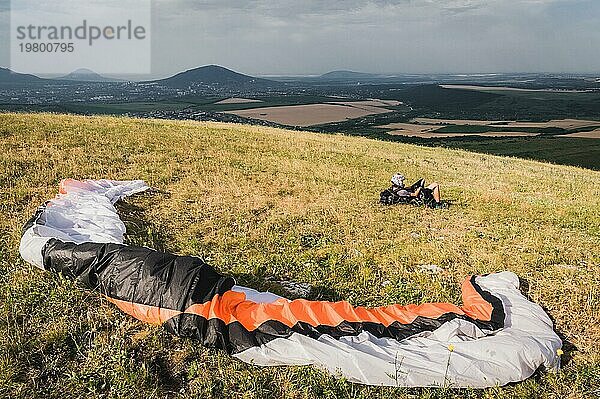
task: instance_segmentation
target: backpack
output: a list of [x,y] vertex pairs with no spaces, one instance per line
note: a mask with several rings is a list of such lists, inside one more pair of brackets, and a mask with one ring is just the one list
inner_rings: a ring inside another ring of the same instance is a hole
[[380,193],[380,198],[379,202],[384,205],[392,205],[400,203],[408,203],[407,198],[409,197],[404,197],[399,195],[396,193],[390,188],[389,188]]

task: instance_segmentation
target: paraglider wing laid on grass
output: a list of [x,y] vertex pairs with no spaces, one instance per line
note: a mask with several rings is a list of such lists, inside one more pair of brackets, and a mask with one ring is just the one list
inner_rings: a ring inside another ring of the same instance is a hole
[[518,289],[519,281],[515,273],[505,272],[467,278],[462,287],[463,303],[461,307],[448,303],[431,303],[416,305],[393,305],[375,308],[353,307],[347,302],[294,300],[236,285],[231,277],[223,276],[197,257],[181,256],[123,244],[125,228],[113,204],[123,197],[144,191],[148,188],[142,181],[78,181],[69,179],[62,182],[57,196],[40,207],[24,229],[20,249],[22,258],[42,269],[62,273],[99,292],[123,311],[144,322],[161,325],[176,335],[195,339],[202,345],[221,349],[246,362],[264,366],[283,365],[313,365],[354,382],[366,384],[415,387],[420,386],[487,387],[523,380],[542,367],[555,371],[559,366],[561,341],[553,330],[552,322],[540,306],[527,300]]

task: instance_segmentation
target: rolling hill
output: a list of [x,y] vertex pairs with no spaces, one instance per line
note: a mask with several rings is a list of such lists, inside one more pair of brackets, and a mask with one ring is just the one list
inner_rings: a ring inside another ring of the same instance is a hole
[[109,78],[101,75],[91,70],[83,68],[81,68],[72,72],[67,75],[62,77],[56,78],[58,80],[65,80],[83,82],[117,82],[121,80]]
[[18,84],[37,83],[44,82],[44,80],[36,76],[28,74],[23,74],[14,72],[9,69],[0,67],[0,84]]
[[223,87],[230,86],[233,88],[248,87],[264,87],[281,85],[281,83],[242,74],[217,65],[208,65],[185,71],[177,74],[171,77],[155,81],[154,82],[170,87],[185,88],[196,85],[217,85]]
[[[600,388],[600,331],[598,327],[600,271],[600,172],[527,160],[337,135],[329,135],[234,124],[43,114],[18,114],[0,113],[0,337],[0,396],[15,398],[143,397],[366,398],[523,398],[592,397]],[[379,388],[354,385],[309,367],[263,368],[244,364],[216,350],[203,349],[197,342],[176,338],[157,327],[143,324],[124,314],[98,294],[84,290],[66,278],[37,270],[20,259],[18,249],[22,226],[42,202],[55,195],[61,178],[143,179],[158,190],[132,198],[117,206],[127,226],[126,242],[182,254],[200,255],[220,271],[234,276],[239,284],[286,295],[286,288],[277,280],[311,284],[310,299],[349,300],[352,304],[370,306],[396,303],[459,302],[459,283],[467,275],[510,269],[522,278],[522,291],[548,311],[565,343],[562,370],[556,374],[540,372],[524,382],[485,390]],[[401,171],[412,181],[420,177],[441,183],[443,197],[452,202],[448,210],[433,210],[407,206],[385,207],[377,203],[379,192],[388,186],[391,174]]]

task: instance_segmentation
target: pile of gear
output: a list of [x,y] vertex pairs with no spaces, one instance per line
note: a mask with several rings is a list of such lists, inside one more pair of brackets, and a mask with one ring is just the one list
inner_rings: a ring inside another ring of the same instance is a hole
[[432,208],[439,208],[446,207],[446,203],[442,202],[439,184],[435,182],[426,186],[425,180],[421,178],[410,186],[405,186],[405,177],[400,173],[396,173],[391,180],[392,186],[380,193],[380,203],[385,205],[406,204],[410,204],[416,206],[426,206]]

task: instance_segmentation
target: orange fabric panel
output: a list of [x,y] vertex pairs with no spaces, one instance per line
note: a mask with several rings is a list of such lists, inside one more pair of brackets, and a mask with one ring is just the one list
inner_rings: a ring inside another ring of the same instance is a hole
[[[373,308],[353,307],[346,301],[335,302],[315,301],[300,299],[289,301],[282,299],[272,303],[257,303],[247,300],[244,292],[228,291],[221,295],[217,295],[210,301],[190,306],[184,313],[195,314],[207,319],[221,319],[226,325],[238,321],[249,331],[253,331],[266,321],[273,320],[278,321],[289,327],[301,322],[314,326],[336,326],[343,322],[371,322],[381,324],[387,327],[395,322],[410,324],[417,317],[437,318],[447,313],[465,315],[480,320],[490,320],[493,308],[491,304],[481,297],[470,282],[467,278],[462,287],[463,300],[464,304],[462,308],[449,303],[429,303],[418,305],[393,305]],[[107,299],[125,312],[142,321],[153,324],[161,324],[183,312],[124,301],[107,297]]]
[[61,180],[59,186],[59,193],[62,194],[67,194],[66,186],[68,182],[76,181],[75,180],[70,178]]
[[463,282],[462,289],[463,305],[462,309],[466,315],[474,319],[487,321],[491,320],[493,306],[488,302],[479,294],[471,283],[469,278]]
[[162,308],[154,306],[144,305],[126,301],[119,300],[106,296],[106,299],[117,306],[121,310],[137,319],[150,324],[160,325],[169,319],[182,313],[180,311]]
[[[241,323],[247,330],[252,331],[268,320],[276,320],[290,327],[299,322],[307,323],[313,326],[323,325],[336,326],[344,321],[353,322],[372,322],[388,326],[395,322],[409,324],[418,316],[436,318],[446,313],[465,314],[467,313],[455,305],[447,303],[430,303],[418,305],[395,305],[373,308],[358,307],[354,308],[346,301],[336,302],[310,301],[302,299],[291,301],[281,300],[271,303],[257,303],[246,300],[244,293],[229,291],[221,295],[215,296],[212,301],[201,304],[195,304],[186,309],[185,313],[196,314],[208,319],[217,317],[227,324],[237,321]],[[472,292],[468,291],[469,297],[464,299],[469,309],[475,304],[477,312],[470,309],[470,313],[480,319],[484,319],[483,314],[480,310],[486,310],[484,304],[488,305],[490,310],[488,316],[491,315],[491,307],[472,287],[467,280],[467,285],[471,286]]]

